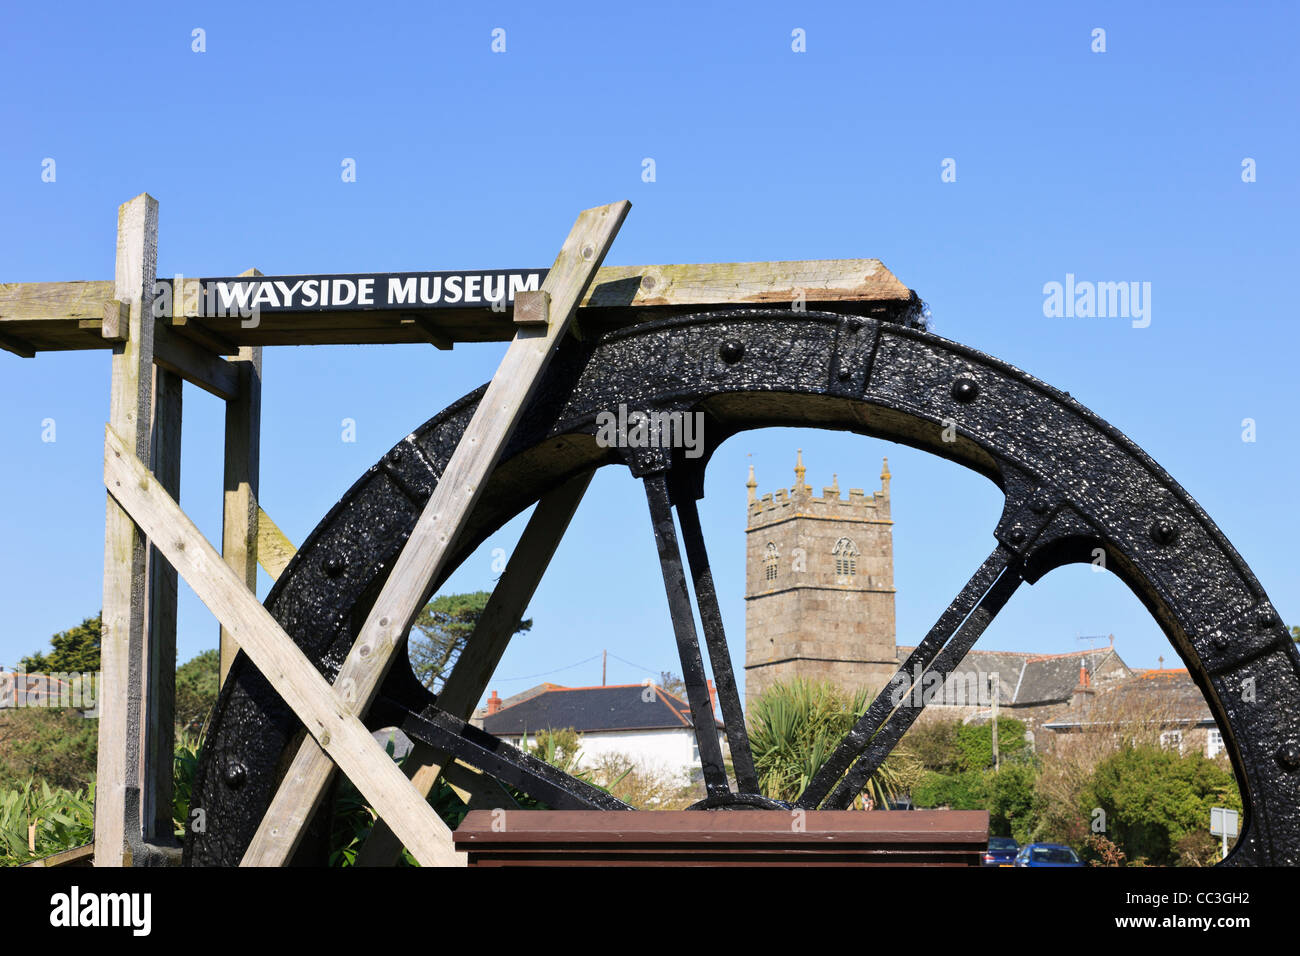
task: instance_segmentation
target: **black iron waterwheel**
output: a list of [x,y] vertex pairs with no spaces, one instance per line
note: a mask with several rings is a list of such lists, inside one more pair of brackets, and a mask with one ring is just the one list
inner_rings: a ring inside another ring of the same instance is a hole
[[[1068,396],[996,359],[920,330],[871,318],[778,310],[739,310],[671,318],[563,344],[482,496],[447,575],[496,529],[565,482],[609,464],[628,467],[645,485],[692,711],[711,713],[687,588],[693,584],[720,695],[735,779],[727,779],[716,735],[701,734],[701,761],[708,796],[700,808],[773,804],[760,798],[730,668],[695,507],[706,461],[723,440],[743,430],[772,426],[831,428],[897,441],[963,464],[993,480],[1006,497],[990,554],[900,669],[951,672],[1016,589],[1067,563],[1089,562],[1096,548],[1150,611],[1197,683],[1218,723],[1239,781],[1245,810],[1243,831],[1226,864],[1300,864],[1300,655],[1252,572],[1197,504],[1137,446]],[[469,420],[481,389],[430,419],[367,471],[313,532],[267,598],[267,608],[331,681]],[[302,734],[300,724],[243,654],[239,656],[219,700],[194,786],[193,806],[204,810],[207,826],[186,839],[185,861],[194,865],[237,865]],[[395,666],[365,721],[375,727],[396,725],[558,808],[624,809],[620,803],[565,775],[541,772],[508,746],[444,712],[405,666]],[[798,800],[798,808],[846,807],[920,710],[881,694]],[[701,411],[706,415],[705,454],[692,462],[669,450],[603,448],[595,439],[597,414],[619,406],[656,411]],[[320,841],[308,838],[297,861],[322,863]],[[671,515],[676,508],[687,558],[683,561]]]

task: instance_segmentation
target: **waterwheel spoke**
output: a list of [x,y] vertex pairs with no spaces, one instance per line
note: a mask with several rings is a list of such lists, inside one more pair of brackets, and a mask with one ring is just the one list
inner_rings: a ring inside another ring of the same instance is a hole
[[796,802],[796,806],[810,809],[820,806],[832,788],[854,761],[873,741],[916,681],[920,680],[952,636],[969,617],[1007,568],[1011,554],[999,545],[984,561],[943,612],[924,638],[913,650],[894,676],[876,696],[866,711],[822,766]]
[[676,507],[685,548],[692,575],[698,608],[704,631],[706,644],[717,690],[738,789],[742,793],[759,794],[759,784],[746,727],[743,709],[733,670],[725,632],[695,499],[685,494]]
[[730,792],[699,644],[672,513],[666,474],[660,473],[647,476],[643,481],[645,488],[671,616],[707,791],[709,796],[724,796]]
[[[416,714],[407,709],[399,727],[408,737],[440,752],[444,752],[506,784],[513,786],[557,810],[626,810],[631,808],[611,794],[572,776],[549,764],[439,708],[431,706]],[[391,706],[402,706],[392,701],[384,701]]]
[[[906,697],[906,702],[893,713],[883,729],[875,736],[832,793],[825,805],[827,809],[843,809],[848,807],[924,708],[926,704],[925,695],[916,692],[922,688],[915,687]],[[955,637],[936,657],[932,672],[939,676],[938,687],[943,684],[1024,580],[1018,568],[1008,567],[1000,576],[959,629]]]

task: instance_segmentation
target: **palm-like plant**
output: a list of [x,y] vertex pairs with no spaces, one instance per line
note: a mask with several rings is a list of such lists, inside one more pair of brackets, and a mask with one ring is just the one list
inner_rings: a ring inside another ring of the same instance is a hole
[[[860,689],[851,696],[830,684],[795,678],[788,682],[775,684],[756,701],[749,717],[749,735],[760,786],[766,796],[787,801],[796,800],[870,703],[872,696],[868,689]],[[915,761],[905,753],[894,752],[869,780],[857,801],[868,796],[877,807],[885,807],[894,796],[907,788],[915,775]]]

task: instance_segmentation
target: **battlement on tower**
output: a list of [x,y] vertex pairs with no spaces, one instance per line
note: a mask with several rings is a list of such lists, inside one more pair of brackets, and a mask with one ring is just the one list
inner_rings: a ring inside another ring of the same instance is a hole
[[748,521],[750,528],[794,517],[822,518],[826,520],[892,523],[890,515],[888,462],[885,458],[881,477],[882,489],[867,494],[862,488],[850,488],[846,498],[838,485],[838,478],[834,475],[832,485],[823,487],[820,494],[802,480],[805,473],[800,450],[796,467],[796,484],[789,489],[781,488],[772,493],[757,496],[755,490],[757,486],[751,465],[749,482]]

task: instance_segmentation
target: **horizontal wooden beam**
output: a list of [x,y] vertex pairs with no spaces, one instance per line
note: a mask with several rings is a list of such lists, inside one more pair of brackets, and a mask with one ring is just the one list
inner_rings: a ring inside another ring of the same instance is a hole
[[[105,484],[110,494],[191,587],[303,723],[314,742],[335,762],[423,866],[463,865],[465,859],[451,848],[451,832],[366,728],[201,533],[151,473],[109,426],[106,430]],[[292,787],[292,780],[285,780],[281,787]]]
[[[683,312],[742,306],[791,307],[893,317],[915,306],[915,295],[876,258],[769,262],[603,266],[580,304],[578,321],[588,334]],[[176,332],[202,338],[206,347],[226,353],[237,347],[279,345],[428,343],[444,348],[458,342],[510,341],[517,330],[511,309],[379,307],[353,311],[262,311],[255,320],[248,317],[196,317],[200,280],[184,279],[173,310]],[[12,335],[35,351],[104,348],[114,344],[100,335],[105,305],[114,296],[111,282],[0,283],[0,335]],[[266,276],[263,281],[297,281],[295,276]]]
[[222,399],[229,401],[239,397],[240,381],[238,369],[226,360],[159,324],[154,329],[154,363],[179,375],[187,381]]

